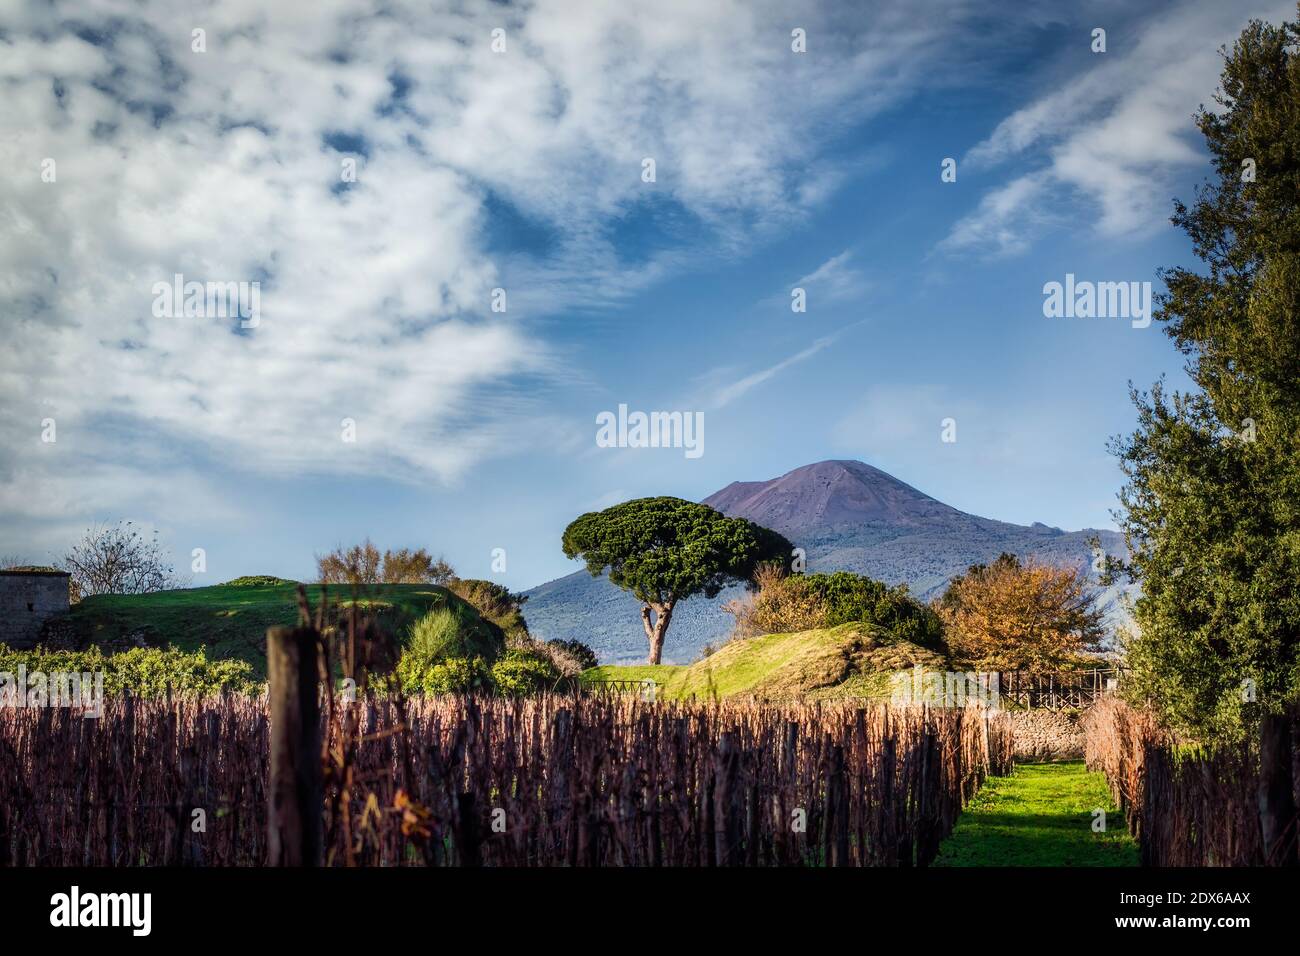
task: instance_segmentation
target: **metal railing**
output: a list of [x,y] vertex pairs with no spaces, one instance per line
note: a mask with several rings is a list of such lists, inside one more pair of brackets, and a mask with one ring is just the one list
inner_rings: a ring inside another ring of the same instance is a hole
[[1094,670],[1037,673],[1018,671],[999,672],[999,693],[1003,707],[1058,710],[1086,708],[1106,694],[1118,689],[1124,678],[1125,668],[1114,667]]
[[635,694],[647,700],[653,700],[657,697],[658,684],[650,678],[642,679],[599,679],[583,681],[581,686],[584,692],[596,695],[614,695]]

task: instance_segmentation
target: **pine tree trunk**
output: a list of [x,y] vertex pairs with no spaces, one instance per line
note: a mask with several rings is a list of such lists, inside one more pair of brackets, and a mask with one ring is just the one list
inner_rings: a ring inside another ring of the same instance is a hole
[[[649,642],[650,649],[648,663],[652,665],[660,664],[665,634],[671,619],[674,604],[670,602],[663,604],[647,604],[642,606],[641,611],[643,626]],[[652,610],[655,617],[652,621]]]

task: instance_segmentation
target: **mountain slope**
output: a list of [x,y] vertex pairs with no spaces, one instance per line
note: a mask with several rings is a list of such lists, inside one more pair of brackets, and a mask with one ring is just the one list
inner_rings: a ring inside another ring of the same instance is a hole
[[[1069,533],[1043,524],[1023,526],[971,515],[948,506],[872,466],[856,461],[824,461],[799,468],[769,481],[734,482],[703,500],[727,515],[743,517],[782,533],[807,553],[809,571],[850,570],[893,584],[905,583],[923,600],[940,593],[951,577],[977,562],[989,562],[1005,551],[1054,563],[1088,567],[1093,560],[1088,540],[1095,535],[1108,553],[1121,556],[1126,553],[1120,533],[1089,529]],[[643,659],[647,649],[636,600],[604,580],[581,571],[531,589],[524,611],[531,631],[540,638],[575,638],[590,644],[604,663],[628,663]],[[732,622],[720,606],[743,591],[736,585],[712,601],[698,597],[682,603],[675,612],[665,648],[665,661],[689,664],[705,644],[725,640]],[[1113,621],[1123,620],[1119,587],[1111,587],[1102,599]]]

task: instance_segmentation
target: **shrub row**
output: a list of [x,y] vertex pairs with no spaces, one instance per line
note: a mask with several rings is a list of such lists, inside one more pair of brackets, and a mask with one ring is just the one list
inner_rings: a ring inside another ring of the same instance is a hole
[[107,655],[97,648],[81,651],[35,649],[18,651],[0,643],[0,673],[15,679],[23,667],[29,677],[36,673],[103,673],[104,693],[116,693],[126,689],[141,697],[161,697],[168,693],[217,693],[224,689],[236,691],[252,691],[258,688],[251,665],[243,661],[229,659],[209,660],[203,647],[193,653],[176,649],[138,648]]

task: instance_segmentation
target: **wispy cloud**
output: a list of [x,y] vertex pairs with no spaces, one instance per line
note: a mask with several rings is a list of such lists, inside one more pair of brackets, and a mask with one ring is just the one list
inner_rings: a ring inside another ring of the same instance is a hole
[[819,297],[831,301],[847,299],[864,291],[867,284],[863,272],[849,264],[854,255],[849,249],[829,259],[812,272],[799,278],[793,285],[815,291]]
[[791,367],[805,361],[821,352],[850,330],[864,324],[862,320],[845,327],[832,334],[818,338],[809,346],[762,370],[752,373],[719,388],[715,392],[711,403],[713,407],[720,408],[732,402]]
[[815,355],[833,342],[833,337],[824,337],[816,340],[813,344],[797,353],[769,367],[746,376],[721,389],[716,393],[713,404],[717,407],[725,406],[786,369]]
[[942,251],[997,256],[1021,253],[1052,223],[1065,220],[1072,204],[1083,202],[1096,210],[1095,233],[1106,238],[1141,236],[1167,224],[1174,175],[1201,160],[1190,117],[1199,105],[1208,104],[1219,83],[1220,45],[1231,44],[1251,16],[1278,21],[1295,12],[1290,0],[1231,5],[1208,1],[1176,5],[1136,26],[1141,32],[1133,44],[1111,33],[1109,52],[1092,55],[1088,71],[1068,77],[1061,86],[1005,118],[986,139],[967,152],[961,168],[986,172],[1013,159],[1022,173],[987,194],[972,213],[958,221],[938,247]]

